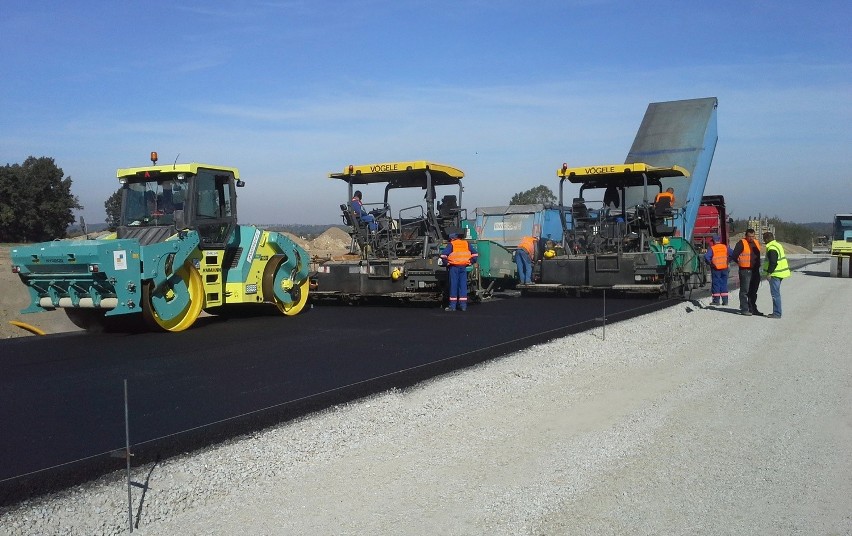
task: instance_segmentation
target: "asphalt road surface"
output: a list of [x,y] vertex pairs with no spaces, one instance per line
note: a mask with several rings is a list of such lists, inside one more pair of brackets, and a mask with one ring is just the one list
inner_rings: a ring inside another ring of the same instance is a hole
[[[0,342],[0,419],[4,427],[0,447],[0,498],[13,501],[8,489],[45,479],[56,482],[57,471],[81,472],[92,459],[107,464],[106,470],[120,467],[124,460],[104,461],[108,452],[125,448],[124,379],[128,381],[130,438],[135,451],[160,454],[165,445],[186,451],[198,441],[225,437],[290,416],[286,411],[305,411],[397,385],[402,385],[600,324],[604,306],[601,298],[507,298],[471,306],[466,313],[423,308],[320,306],[295,317],[268,316],[225,320],[209,317],[187,332],[172,334],[71,334],[13,339]],[[616,321],[666,306],[664,301],[631,298],[606,300],[607,321]]]

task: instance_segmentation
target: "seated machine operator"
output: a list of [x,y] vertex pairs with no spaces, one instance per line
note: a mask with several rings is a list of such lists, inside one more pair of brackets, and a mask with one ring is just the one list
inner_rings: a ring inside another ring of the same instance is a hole
[[367,224],[369,231],[376,231],[378,227],[375,217],[364,209],[362,202],[362,193],[360,190],[356,190],[350,203],[353,211],[358,219]]
[[664,191],[656,195],[654,202],[656,204],[661,203],[665,203],[664,199],[668,199],[668,204],[669,208],[673,208],[675,203],[675,199],[674,190],[671,186]]

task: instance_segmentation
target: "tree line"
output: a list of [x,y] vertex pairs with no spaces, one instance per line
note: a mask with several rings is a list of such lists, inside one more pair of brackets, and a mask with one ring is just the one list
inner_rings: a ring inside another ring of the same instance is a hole
[[[825,223],[820,222],[800,224],[798,223],[786,222],[776,216],[767,218],[767,222],[775,228],[775,237],[778,241],[796,245],[809,249],[812,247],[814,237],[822,235],[830,235],[832,232],[832,222]],[[738,232],[743,232],[748,228],[749,221],[745,219],[740,220],[734,220],[733,225],[734,229]]]
[[63,170],[56,165],[53,158],[29,156],[22,164],[7,164],[0,168],[0,242],[33,242],[46,241],[65,237],[69,226],[76,220],[73,211],[82,209],[77,197],[71,193],[72,179],[65,176]]
[[[73,211],[82,209],[77,197],[71,193],[72,177],[66,177],[62,169],[57,166],[53,158],[29,156],[22,164],[7,164],[0,168],[0,242],[37,242],[66,237],[69,226],[75,222]],[[776,227],[776,239],[810,249],[814,236],[831,233],[831,223],[818,223],[800,224],[782,221],[779,217],[771,217],[768,222]],[[557,197],[547,185],[540,185],[530,189],[514,194],[509,201],[509,205],[532,204],[552,204],[557,202]],[[104,204],[107,226],[113,231],[118,224],[120,215],[120,189],[109,195]],[[314,235],[320,232],[316,226],[288,225],[287,230],[298,235]],[[733,223],[737,230],[744,230],[748,224],[747,220],[737,220]]]

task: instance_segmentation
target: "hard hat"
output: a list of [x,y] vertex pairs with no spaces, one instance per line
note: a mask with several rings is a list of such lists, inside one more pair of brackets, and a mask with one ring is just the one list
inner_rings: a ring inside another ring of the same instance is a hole
[[549,249],[544,252],[544,257],[549,259],[554,257],[556,256],[556,252],[554,250],[550,249]]

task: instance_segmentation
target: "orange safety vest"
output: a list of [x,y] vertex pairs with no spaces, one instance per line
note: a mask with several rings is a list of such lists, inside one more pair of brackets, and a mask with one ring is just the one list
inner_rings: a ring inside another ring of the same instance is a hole
[[451,241],[452,251],[447,258],[450,265],[467,266],[471,264],[472,255],[467,240],[455,239]]
[[670,205],[674,207],[675,199],[674,194],[666,191],[665,191],[656,195],[655,199],[655,203],[659,202],[661,198],[666,197],[670,198]]
[[[738,264],[741,269],[745,269],[752,268],[751,261],[752,260],[751,253],[751,249],[749,243],[744,237],[741,241],[743,243],[743,247],[742,251],[737,260]],[[758,252],[760,252],[760,246],[755,240],[754,244]]]
[[711,263],[714,269],[723,270],[728,268],[728,247],[724,244],[718,243],[711,246],[712,256]]
[[534,247],[535,242],[535,238],[530,236],[526,236],[521,240],[518,247],[523,249],[529,254],[530,258],[534,258],[535,245]]

